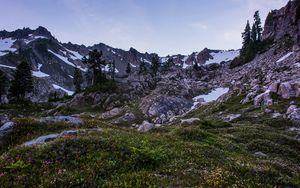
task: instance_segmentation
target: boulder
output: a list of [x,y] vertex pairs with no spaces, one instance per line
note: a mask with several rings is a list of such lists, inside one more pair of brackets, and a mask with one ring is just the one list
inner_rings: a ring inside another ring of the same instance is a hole
[[278,94],[282,96],[282,98],[287,99],[289,99],[291,96],[292,87],[290,83],[288,82],[284,82],[286,83],[281,83],[278,89]]
[[254,155],[258,157],[266,157],[268,156],[264,153],[260,151],[259,152],[255,152]]
[[12,122],[7,122],[3,124],[0,128],[0,137],[3,136],[4,136],[12,130],[14,123]]
[[9,117],[5,114],[0,114],[0,125],[1,125],[9,121]]
[[110,122],[114,124],[117,124],[130,123],[136,120],[136,118],[134,114],[132,113],[127,113],[122,116],[112,120]]
[[81,119],[77,117],[67,116],[51,116],[47,117],[43,117],[38,120],[42,123],[54,123],[61,122],[76,126],[80,126],[82,123]]
[[195,123],[199,123],[200,121],[200,119],[198,118],[191,118],[187,119],[181,119],[181,124],[189,124],[190,125]]
[[59,137],[59,134],[48,134],[50,135],[41,136],[37,138],[24,143],[23,145],[28,146],[42,144],[53,140]]
[[147,121],[143,121],[143,123],[139,126],[138,131],[143,132],[147,132],[152,129],[156,127],[155,124],[151,123]]
[[225,123],[226,122],[231,122],[236,119],[242,116],[240,115],[242,114],[230,114],[228,115],[224,118]]
[[122,114],[124,110],[121,108],[113,108],[112,110],[102,113],[102,115],[101,115],[103,119],[108,119],[113,118]]
[[259,95],[254,98],[254,105],[257,106],[261,105],[261,104],[269,106],[273,104],[273,101],[270,94],[270,90],[268,90],[263,93]]
[[296,123],[300,123],[300,108],[296,108],[298,107],[296,105],[292,105],[287,109],[286,116],[287,118],[292,121]]

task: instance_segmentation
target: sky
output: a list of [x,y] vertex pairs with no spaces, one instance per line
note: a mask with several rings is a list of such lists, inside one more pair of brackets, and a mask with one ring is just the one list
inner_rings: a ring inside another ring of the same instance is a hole
[[80,44],[91,45],[102,42],[113,47],[128,50],[131,46],[142,52],[158,53],[160,56],[180,54],[189,54],[196,51],[199,51],[206,47],[212,49],[237,49],[241,47],[241,34],[248,19],[252,22],[254,12],[259,9],[263,23],[269,11],[274,9],[278,9],[287,4],[288,0],[0,0],[0,30],[6,30],[11,31],[19,28],[28,27],[34,29],[40,26],[45,26],[60,42],[70,42]]

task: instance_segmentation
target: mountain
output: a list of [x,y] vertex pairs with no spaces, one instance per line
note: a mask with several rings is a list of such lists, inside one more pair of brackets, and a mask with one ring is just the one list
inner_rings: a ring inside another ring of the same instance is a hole
[[[159,58],[162,65],[170,58],[174,58],[174,63],[171,67],[161,66],[156,74],[137,72],[142,57],[148,67],[154,54],[140,53],[132,48],[128,51],[112,48],[104,44],[100,44],[89,47],[69,43],[61,44],[43,28],[35,30],[25,29],[14,32],[2,32],[1,68],[7,74],[11,75],[16,64],[23,58],[30,60],[34,69],[35,81],[40,83],[41,87],[68,89],[72,89],[70,76],[75,66],[79,66],[83,72],[87,69],[80,61],[81,57],[87,54],[88,50],[97,48],[105,53],[106,60],[117,61],[118,75],[113,90],[87,89],[70,97],[46,103],[5,104],[0,106],[0,187],[232,187],[300,187],[300,170],[299,166],[300,156],[300,31],[300,0],[288,1],[286,6],[269,14],[265,24],[260,49],[253,60],[232,68],[230,60],[237,55],[237,51],[204,50],[187,56],[179,55]],[[134,73],[124,76],[124,66],[131,62]],[[200,66],[192,68],[192,62],[197,62]],[[23,46],[22,50],[16,50],[19,46]],[[13,35],[21,37],[15,39]]]
[[[5,31],[0,31],[0,69],[7,73],[8,77],[12,79],[12,74],[16,66],[24,59],[31,63],[32,68],[35,79],[35,88],[30,100],[37,102],[47,101],[49,94],[60,88],[60,93],[73,94],[74,89],[73,80],[74,67],[79,67],[82,72],[87,74],[87,66],[81,62],[82,56],[87,56],[89,51],[95,49],[103,52],[104,59],[108,62],[114,61],[116,65],[116,72],[118,77],[124,77],[126,74],[126,67],[129,62],[134,72],[139,71],[139,65],[143,60],[149,67],[151,64],[151,60],[154,54],[142,53],[131,47],[128,51],[111,47],[102,43],[96,44],[92,46],[87,46],[68,43],[60,43],[45,27],[38,27],[35,31],[28,28],[19,29],[11,32]],[[231,60],[239,54],[238,50],[225,51],[204,49],[203,51],[186,55],[176,55],[165,57],[160,57],[160,61],[163,65],[169,58],[173,58],[176,67],[185,69],[192,66],[194,62],[203,65],[217,63],[227,62]]]

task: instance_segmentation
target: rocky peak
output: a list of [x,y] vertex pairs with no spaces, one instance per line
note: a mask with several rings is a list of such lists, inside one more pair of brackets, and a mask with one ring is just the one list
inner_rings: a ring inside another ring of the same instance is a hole
[[266,19],[262,38],[265,39],[271,40],[275,42],[287,37],[293,40],[294,43],[299,42],[300,38],[299,39],[300,13],[300,0],[292,0],[294,1],[289,1],[286,6],[278,10],[274,10],[270,12]]

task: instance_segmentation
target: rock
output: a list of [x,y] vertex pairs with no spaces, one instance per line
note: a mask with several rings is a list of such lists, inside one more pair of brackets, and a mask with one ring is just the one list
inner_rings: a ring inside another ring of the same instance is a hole
[[10,132],[13,127],[14,123],[12,122],[7,122],[3,124],[0,128],[0,136],[4,136],[9,132]]
[[189,124],[199,123],[200,121],[200,119],[198,118],[192,118],[188,119],[181,119],[181,124],[188,124],[191,125]]
[[261,105],[261,104],[269,106],[273,104],[273,101],[270,94],[270,90],[268,90],[263,93],[259,95],[254,98],[254,105],[257,106]]
[[122,114],[123,113],[123,109],[121,108],[113,108],[113,109],[104,113],[102,113],[102,118],[104,119],[108,119],[113,118]]
[[225,123],[226,122],[231,122],[236,119],[242,116],[240,115],[242,114],[230,114],[228,115],[224,118]]
[[300,108],[296,108],[298,107],[296,105],[292,105],[287,109],[286,116],[287,118],[292,121],[296,123],[300,123]]
[[147,121],[143,121],[143,123],[139,126],[138,131],[143,132],[147,132],[152,129],[155,128],[155,124],[150,123]]
[[79,131],[77,130],[66,130],[68,131],[64,131],[59,135],[64,136],[73,136],[77,135]]
[[281,83],[278,90],[278,94],[282,96],[282,98],[287,99],[289,99],[291,96],[292,87],[290,83],[288,82],[284,82],[286,83]]
[[80,130],[68,130],[64,131],[59,134],[51,134],[38,137],[37,138],[24,143],[23,145],[25,146],[29,146],[43,144],[54,140],[61,137],[70,136],[75,136],[81,133],[86,133],[93,132],[102,131],[102,129],[82,129]]
[[[168,121],[168,120],[176,115],[180,115],[189,110],[192,105],[192,103],[190,100],[186,99],[182,96],[177,96],[179,97],[164,95],[158,94],[154,94],[146,97],[142,99],[142,101],[139,106],[141,110],[146,116],[151,118],[155,117],[155,122],[158,123],[164,123]],[[161,91],[156,91],[159,92],[163,92]]]
[[273,113],[272,116],[272,118],[279,118],[283,116],[281,113]]
[[126,113],[126,114],[122,116],[115,119],[111,120],[111,123],[116,124],[129,123],[135,121],[136,119],[135,115],[132,113]]
[[279,88],[280,82],[274,82],[276,83],[272,83],[269,87],[268,89],[270,92],[277,93]]
[[264,153],[259,151],[260,152],[255,152],[254,155],[258,157],[266,157],[268,156]]
[[8,104],[9,102],[9,101],[6,95],[1,95],[0,98],[0,104]]
[[33,145],[42,144],[53,140],[59,137],[59,134],[48,134],[50,135],[41,136],[37,138],[30,141],[24,143],[25,146],[29,146]]
[[66,116],[51,116],[47,117],[44,117],[40,119],[40,122],[43,123],[54,123],[61,122],[69,124],[76,126],[80,126],[82,123],[81,119],[76,117]]
[[9,117],[5,114],[0,114],[0,125],[1,125],[9,121]]

